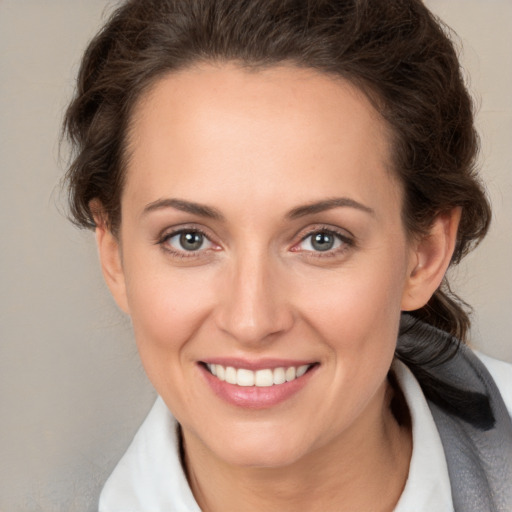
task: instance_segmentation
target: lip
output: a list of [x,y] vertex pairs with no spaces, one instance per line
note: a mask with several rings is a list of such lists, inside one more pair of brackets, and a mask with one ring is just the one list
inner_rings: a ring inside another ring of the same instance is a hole
[[254,371],[265,369],[273,369],[281,367],[287,368],[292,366],[297,367],[305,365],[311,365],[316,363],[316,361],[306,360],[287,359],[267,358],[255,360],[249,360],[241,358],[213,358],[209,359],[205,359],[200,362],[210,364],[219,364],[225,367],[230,366],[236,368],[242,368]]
[[199,363],[198,367],[207,384],[214,393],[224,401],[232,405],[242,408],[255,410],[271,408],[291,398],[306,386],[320,365],[310,362],[312,361],[282,360],[269,359],[249,362],[245,360],[216,358],[203,361],[201,363],[220,364],[224,366],[232,366],[236,368],[243,368],[255,371],[259,369],[272,369],[280,367],[299,366],[306,364],[314,365],[302,376],[291,381],[267,387],[247,387],[230,384],[215,377],[208,371],[204,364]]

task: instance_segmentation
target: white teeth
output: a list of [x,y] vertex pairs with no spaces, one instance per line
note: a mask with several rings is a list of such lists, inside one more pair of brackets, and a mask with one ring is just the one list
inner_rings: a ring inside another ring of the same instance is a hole
[[259,387],[268,387],[273,385],[273,374],[272,370],[268,369],[263,369],[265,370],[259,370],[255,372],[255,385]]
[[241,368],[237,369],[231,366],[225,367],[218,364],[207,364],[206,366],[212,375],[216,376],[219,380],[229,382],[227,383],[245,387],[257,386],[255,387],[269,387],[273,385],[278,385],[292,381],[303,376],[312,365],[304,365],[297,367],[280,367],[273,369],[265,369],[254,371]]
[[288,368],[287,368],[285,373],[286,381],[288,382],[294,380],[296,377],[296,370],[294,367],[290,367]]
[[283,367],[281,367],[274,369],[273,374],[273,383],[276,385],[282,384],[287,381],[286,380],[285,374],[285,370]]
[[225,372],[225,381],[231,384],[236,384],[237,382],[237,372],[234,367],[226,367]]
[[255,380],[255,374],[253,371],[245,369],[238,369],[236,374],[237,376],[236,383],[240,386],[248,387],[250,386],[254,386]]
[[222,381],[226,380],[225,379],[225,371],[224,367],[220,365],[216,365],[216,376]]
[[297,367],[296,373],[296,377],[298,378],[305,374],[307,370],[309,367],[309,365],[303,365],[298,368]]

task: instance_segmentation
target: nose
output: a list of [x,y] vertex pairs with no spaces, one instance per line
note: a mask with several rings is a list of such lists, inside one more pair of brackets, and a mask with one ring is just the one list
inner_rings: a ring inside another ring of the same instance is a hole
[[283,263],[273,262],[265,255],[258,256],[253,254],[252,257],[242,257],[234,263],[227,273],[228,278],[224,280],[216,313],[217,327],[242,344],[260,346],[262,342],[267,342],[288,331],[293,323],[293,313],[290,299],[287,295],[286,290]]

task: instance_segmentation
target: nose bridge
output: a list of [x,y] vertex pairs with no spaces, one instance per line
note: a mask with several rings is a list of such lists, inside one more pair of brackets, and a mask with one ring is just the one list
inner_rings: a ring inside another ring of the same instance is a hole
[[292,314],[286,299],[282,285],[282,277],[279,269],[280,265],[265,250],[252,248],[239,253],[231,263],[225,290],[222,294],[224,300],[220,302],[218,314],[219,327],[242,343],[257,343],[267,339],[271,335],[286,331],[290,326],[292,319]]

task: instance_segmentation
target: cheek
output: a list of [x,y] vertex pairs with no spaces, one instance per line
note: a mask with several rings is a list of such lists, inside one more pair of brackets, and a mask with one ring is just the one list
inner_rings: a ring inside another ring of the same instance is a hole
[[318,276],[315,282],[310,282],[307,290],[301,286],[302,290],[299,294],[305,298],[303,302],[308,304],[309,316],[312,322],[315,318],[322,319],[325,326],[331,325],[342,332],[349,329],[382,323],[399,316],[403,292],[405,284],[405,262],[401,263],[399,256],[394,262],[387,265],[382,260],[371,265],[363,264],[337,271],[330,275]]
[[361,258],[358,263],[335,271],[330,275],[318,276],[315,282],[310,282],[308,287],[297,290],[296,295],[302,303],[301,309],[307,323],[316,331],[338,362],[338,367],[343,373],[340,378],[353,378],[358,379],[358,375],[365,375],[378,369],[384,376],[387,372],[394,353],[400,318],[402,295],[405,284],[406,257],[399,251],[388,251],[383,254],[374,254],[367,258]]
[[326,368],[329,373],[329,385],[325,390],[323,397],[324,409],[341,411],[335,418],[325,413],[324,427],[334,435],[353,421],[375,397],[385,381],[394,356],[400,318],[400,307],[404,273],[391,265],[386,268],[375,267],[372,271],[367,266],[363,272],[354,268],[339,273],[325,282],[316,282],[315,293],[309,292],[302,308],[304,318],[312,332],[316,333],[317,339],[326,350]]
[[127,273],[130,277],[127,281],[127,294],[135,336],[142,361],[149,375],[158,367],[169,366],[178,363],[181,357],[186,357],[185,349],[189,340],[199,331],[212,306],[212,297],[211,288],[207,285],[212,279],[199,269],[173,269],[166,265],[155,266],[149,265],[127,267]]

